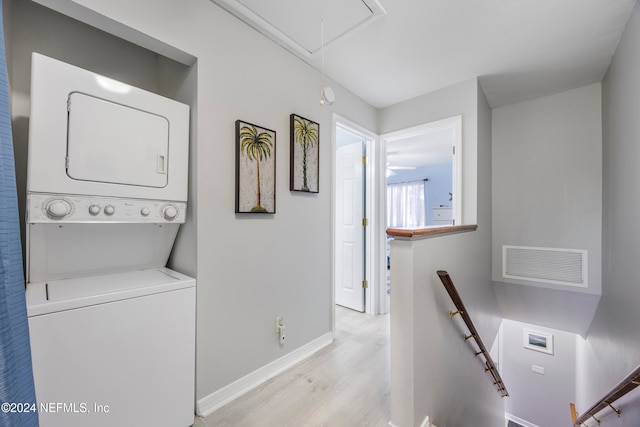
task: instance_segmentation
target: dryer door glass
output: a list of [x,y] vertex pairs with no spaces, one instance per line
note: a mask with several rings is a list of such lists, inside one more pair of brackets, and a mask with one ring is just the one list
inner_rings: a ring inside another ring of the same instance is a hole
[[169,142],[169,122],[165,117],[73,91],[68,98],[67,172],[71,179],[87,181],[162,188],[167,185],[168,148]]

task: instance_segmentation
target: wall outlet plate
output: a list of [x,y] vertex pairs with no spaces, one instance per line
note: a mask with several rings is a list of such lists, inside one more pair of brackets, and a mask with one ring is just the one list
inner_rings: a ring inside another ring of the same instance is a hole
[[536,373],[543,375],[544,375],[544,368],[540,366],[536,365],[532,365],[531,370]]

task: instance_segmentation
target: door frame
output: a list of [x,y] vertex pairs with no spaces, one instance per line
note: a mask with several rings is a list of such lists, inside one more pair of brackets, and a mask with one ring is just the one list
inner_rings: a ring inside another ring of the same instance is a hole
[[[386,150],[387,142],[395,140],[402,139],[435,131],[445,129],[454,129],[454,134],[453,141],[454,149],[452,166],[453,186],[453,190],[452,201],[454,225],[462,225],[462,115],[454,116],[430,122],[400,130],[380,135],[379,138],[381,165],[386,165]],[[384,207],[383,216],[386,216],[386,174],[381,177],[378,197],[382,199]]]
[[362,136],[366,141],[365,146],[367,161],[367,170],[365,182],[366,194],[366,207],[368,223],[366,230],[365,256],[367,278],[369,286],[365,291],[365,314],[379,314],[379,282],[378,268],[381,254],[379,238],[377,231],[379,227],[379,202],[377,186],[380,172],[378,164],[380,153],[378,145],[378,136],[367,129],[333,112],[331,124],[331,273],[332,329],[335,335],[335,246],[336,242],[335,235],[336,231],[335,216],[336,203],[335,199],[336,195],[335,189],[336,181],[336,130],[338,126],[348,131]]
[[385,286],[380,285],[379,299],[380,313],[385,313],[389,296],[386,292],[386,276],[387,272],[386,259],[386,214],[387,210],[386,187],[387,141],[391,141],[410,137],[442,129],[449,128],[454,130],[453,143],[454,147],[452,167],[453,185],[453,192],[452,199],[454,225],[463,225],[462,217],[462,114],[421,124],[396,131],[378,135],[378,164],[379,172],[377,177],[376,196],[379,201],[377,217],[379,218],[378,227],[375,233],[380,244],[384,241],[384,252],[379,259],[378,272],[378,277],[385,278]]

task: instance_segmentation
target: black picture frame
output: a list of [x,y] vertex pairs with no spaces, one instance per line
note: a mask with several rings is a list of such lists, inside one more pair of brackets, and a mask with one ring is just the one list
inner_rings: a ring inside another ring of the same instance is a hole
[[241,120],[236,120],[235,125],[236,153],[236,182],[235,213],[253,213],[276,214],[276,131]]
[[297,191],[311,193],[319,193],[319,173],[320,167],[319,163],[320,159],[319,153],[320,135],[320,125],[316,122],[305,118],[296,114],[290,114],[290,191]]

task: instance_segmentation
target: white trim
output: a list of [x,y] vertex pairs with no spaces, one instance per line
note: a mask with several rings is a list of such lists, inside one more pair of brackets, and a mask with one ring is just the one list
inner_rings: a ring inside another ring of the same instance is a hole
[[537,425],[533,424],[513,415],[505,412],[505,417],[506,419],[514,422],[519,424],[524,427],[538,427]]
[[333,342],[332,333],[329,332],[278,359],[201,399],[196,402],[196,415],[204,417],[209,415],[218,409],[244,394],[255,388],[299,362],[307,358]]
[[330,228],[331,232],[330,241],[330,272],[331,276],[330,280],[331,306],[331,327],[332,339],[336,339],[335,316],[335,252],[336,229],[335,222],[335,214],[336,204],[335,200],[336,196],[335,186],[336,176],[336,124],[337,116],[334,112],[331,119],[331,126],[330,130],[331,134],[330,161],[330,167],[331,171],[330,176]]
[[197,60],[196,56],[173,45],[168,44],[163,41],[115,20],[97,11],[90,7],[78,4],[77,0],[69,0],[65,1],[57,0],[34,0],[35,2],[53,10],[68,16],[83,23],[90,25],[110,34],[181,63],[187,66],[191,66],[195,64]]
[[[408,138],[426,133],[444,129],[454,129],[454,143],[455,155],[453,155],[452,173],[453,177],[452,212],[453,218],[455,225],[463,225],[462,218],[462,211],[464,208],[462,205],[462,182],[463,178],[462,161],[463,144],[462,131],[462,115],[457,115],[451,117],[380,135],[381,160],[383,165],[387,164],[386,155],[386,144],[391,141]],[[386,197],[382,196],[386,193],[386,178],[383,174],[385,184],[381,188],[379,197],[383,198],[386,205]],[[385,214],[386,216],[386,206],[383,206]]]
[[504,355],[503,351],[504,333],[504,324],[505,320],[504,317],[501,321],[500,326],[498,332],[498,366],[497,370],[500,375],[503,375],[503,371],[502,366],[503,368]]
[[462,225],[462,186],[463,176],[462,161],[463,155],[462,132],[462,116],[460,115],[445,120],[452,122],[451,124],[455,131],[454,140],[454,153],[452,163],[452,173],[455,184],[454,185],[452,199],[452,216],[455,225]]
[[259,15],[254,12],[249,8],[238,1],[234,0],[213,0],[213,2],[251,27],[297,56],[309,62],[312,57],[312,53],[271,24]]
[[[258,14],[238,0],[211,0],[216,4],[262,34],[273,41],[305,61],[310,62],[315,54],[322,48],[322,46],[313,51],[310,51],[298,42],[281,31]],[[386,10],[382,6],[377,0],[362,0],[365,5],[371,10],[372,14],[363,21],[337,35],[332,39],[324,43],[325,47],[355,30],[364,26],[387,14]]]
[[[436,426],[430,423],[429,416],[426,416],[426,417],[420,426],[421,427],[436,427]],[[396,427],[394,423],[391,421],[388,423],[390,427]]]
[[[542,332],[524,328],[523,331],[523,344],[524,348],[525,348],[545,353],[553,355],[554,351],[553,334],[549,332]],[[535,344],[531,344],[530,339],[531,334],[532,335],[545,338],[545,346],[543,347]]]

